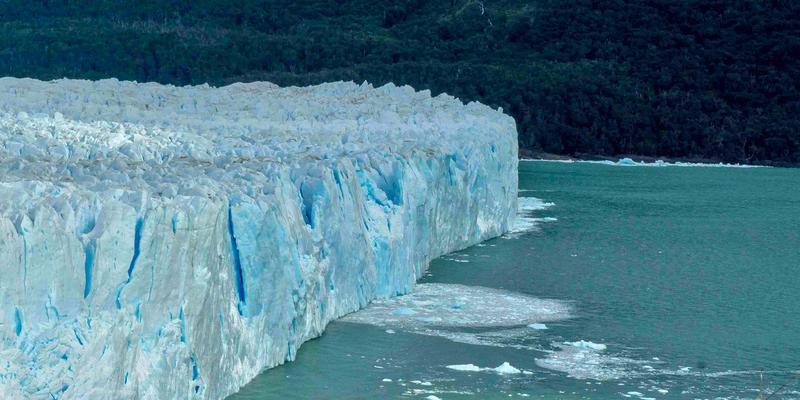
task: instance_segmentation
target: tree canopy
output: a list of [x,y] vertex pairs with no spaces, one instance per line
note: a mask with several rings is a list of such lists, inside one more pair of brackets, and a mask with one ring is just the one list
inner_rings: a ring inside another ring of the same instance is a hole
[[566,155],[634,155],[757,163],[800,164],[800,2],[773,0],[575,0],[568,2],[552,0],[239,0],[235,1],[77,0],[0,0],[0,75],[49,79],[65,77],[95,79],[112,77],[183,85],[205,83],[221,85],[239,81],[267,80],[282,85],[303,85],[335,80],[369,81],[377,85],[390,82],[451,94],[465,101],[476,100],[503,109],[516,119],[522,149]]

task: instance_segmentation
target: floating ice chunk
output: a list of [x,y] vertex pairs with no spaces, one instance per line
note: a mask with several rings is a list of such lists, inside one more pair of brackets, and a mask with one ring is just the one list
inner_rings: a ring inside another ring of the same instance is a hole
[[495,368],[494,369],[495,372],[502,374],[518,374],[522,372],[518,369],[512,366],[508,362],[504,362],[499,366]]
[[392,382],[392,379],[387,378],[383,378],[382,381],[383,382]]
[[478,372],[482,370],[483,369],[473,364],[458,364],[454,365],[449,365],[445,367],[447,368],[459,371],[470,372]]
[[535,323],[531,324],[528,324],[527,326],[532,329],[537,330],[544,330],[548,329],[546,325],[547,324],[539,323]]
[[530,375],[534,374],[530,371],[525,371],[518,369],[514,367],[508,362],[504,362],[499,366],[494,368],[484,367],[480,367],[473,364],[462,364],[450,365],[446,366],[446,368],[458,371],[467,372],[473,372],[492,371],[501,374],[521,374]]
[[600,344],[589,341],[580,340],[575,342],[565,342],[564,344],[575,347],[583,349],[589,349],[598,351],[602,351],[607,349],[606,344]]
[[395,331],[391,329],[388,329],[384,331],[388,334],[393,334],[397,333]]
[[442,400],[442,399],[435,395],[430,395],[425,398],[428,400]]
[[389,299],[379,299],[372,302],[367,308],[344,317],[342,321],[375,325],[394,329],[399,328],[411,331],[419,331],[433,327],[492,327],[515,326],[552,321],[559,321],[570,317],[572,308],[568,303],[555,300],[541,299],[518,293],[498,289],[452,284],[429,283],[417,285],[414,293]]
[[[530,328],[524,326],[530,324],[542,324],[542,321],[556,321],[570,318],[572,306],[567,302],[534,298],[523,294],[496,289],[449,284],[419,284],[414,293],[396,298],[376,300],[366,309],[344,317],[342,321],[375,325],[392,330],[400,329],[419,334],[442,337],[459,343],[528,349],[540,349],[521,342],[531,335]],[[415,312],[397,313],[398,309],[408,309]],[[460,331],[452,328],[469,327],[470,331]],[[513,327],[515,328],[487,330],[473,328],[503,328]]]

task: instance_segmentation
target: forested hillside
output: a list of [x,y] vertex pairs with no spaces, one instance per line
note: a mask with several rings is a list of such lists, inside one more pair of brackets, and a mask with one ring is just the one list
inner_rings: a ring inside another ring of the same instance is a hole
[[48,79],[64,77],[97,79],[106,77],[177,84],[225,84],[238,81],[268,80],[283,85],[302,85],[334,80],[369,81],[377,85],[392,81],[501,107],[516,118],[523,149],[569,155],[636,155],[759,163],[800,163],[800,2],[773,0],[630,0],[626,1],[552,0],[339,0],[293,1],[289,0],[189,1],[123,0],[67,1],[0,0],[0,75]]

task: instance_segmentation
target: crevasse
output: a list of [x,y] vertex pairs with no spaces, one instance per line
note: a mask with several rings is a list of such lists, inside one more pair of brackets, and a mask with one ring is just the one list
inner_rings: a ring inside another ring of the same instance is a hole
[[405,87],[333,83],[303,88],[282,88],[266,83],[181,87],[115,81],[36,80],[1,78],[0,83],[0,397],[6,399],[223,399],[265,369],[293,359],[302,343],[321,334],[326,324],[379,298],[408,293],[433,258],[504,233],[515,213],[517,190],[517,137],[514,121],[499,110]]

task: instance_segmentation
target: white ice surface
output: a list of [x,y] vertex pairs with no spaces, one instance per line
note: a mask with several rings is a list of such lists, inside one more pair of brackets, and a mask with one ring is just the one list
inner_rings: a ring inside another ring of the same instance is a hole
[[507,362],[504,362],[499,366],[493,369],[496,372],[502,374],[518,374],[522,372],[518,369],[514,367]]
[[504,375],[519,374],[521,373],[532,374],[528,371],[524,371],[520,370],[513,366],[508,362],[503,362],[501,365],[494,368],[486,367],[479,367],[473,364],[464,364],[450,365],[446,366],[446,368],[458,371],[465,372],[484,372],[489,371]]
[[556,205],[551,202],[547,202],[535,197],[519,197],[517,204],[518,208],[516,218],[513,220],[505,237],[510,238],[515,238],[525,233],[536,230],[544,222],[553,222],[558,220],[552,217],[537,217],[536,212],[548,209]]
[[460,364],[450,365],[446,366],[446,368],[458,371],[469,372],[477,372],[482,371],[482,368],[470,363],[471,364]]
[[606,345],[581,340],[574,342],[568,342],[552,344],[559,350],[549,352],[545,358],[536,359],[536,363],[539,367],[567,373],[568,376],[577,379],[610,380],[629,376],[629,369],[631,365],[637,363],[637,361],[623,357],[606,354]]
[[376,300],[366,308],[343,318],[343,321],[404,329],[413,332],[432,328],[483,327],[505,327],[525,325],[545,321],[556,321],[565,319],[570,317],[571,306],[563,301],[536,298],[519,293],[490,288],[453,284],[425,283],[417,285],[413,293],[398,297]]
[[590,341],[579,340],[574,342],[566,342],[563,344],[577,348],[583,349],[587,349],[591,350],[600,351],[606,350],[607,346],[604,344],[599,343],[595,343]]
[[98,82],[63,80],[48,82],[0,78],[0,255],[0,399],[221,399],[237,390],[263,370],[294,358],[300,344],[321,334],[327,322],[365,306],[372,300],[410,292],[431,259],[505,233],[515,213],[517,192],[517,135],[512,118],[485,106],[402,87],[335,83],[303,88],[282,88],[266,83],[236,84],[225,87],[178,87],[107,80]]

